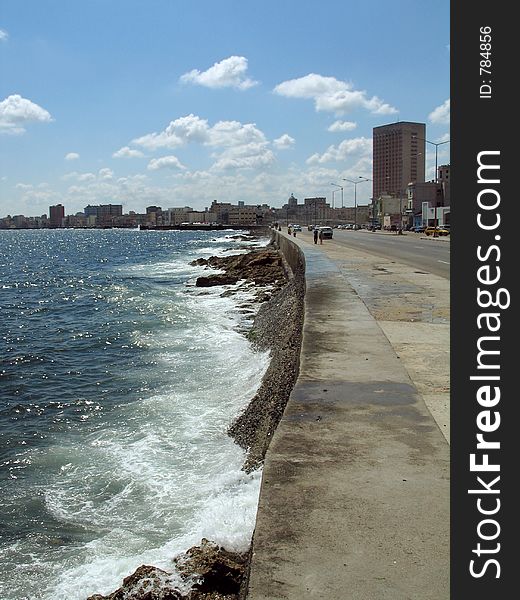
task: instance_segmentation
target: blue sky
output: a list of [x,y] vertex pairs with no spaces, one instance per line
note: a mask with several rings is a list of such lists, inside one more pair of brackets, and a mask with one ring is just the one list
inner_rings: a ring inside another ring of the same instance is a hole
[[[0,0],[0,217],[10,214],[40,215],[48,212],[49,205],[61,202],[69,215],[82,210],[87,204],[123,203],[125,210],[143,212],[146,206],[205,208],[214,200],[283,206],[292,192],[302,202],[304,197],[325,196],[332,202],[333,182],[372,176],[372,128],[399,120],[426,122],[427,139],[435,143],[449,139],[449,2],[361,0],[274,0],[203,0]],[[427,178],[434,178],[435,146],[427,143]],[[372,192],[370,182],[356,186],[358,203],[368,202]],[[354,186],[344,182],[344,206],[353,205]],[[438,164],[448,163],[450,143],[438,147]]]

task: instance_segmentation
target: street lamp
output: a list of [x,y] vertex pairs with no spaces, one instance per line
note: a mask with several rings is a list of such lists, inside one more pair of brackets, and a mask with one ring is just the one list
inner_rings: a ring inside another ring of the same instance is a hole
[[438,146],[448,143],[450,143],[450,140],[446,140],[442,142],[438,142],[438,143],[430,141],[424,138],[422,138],[415,136],[411,136],[415,139],[421,140],[426,142],[435,146],[435,181],[437,184],[438,180]]
[[341,186],[337,184],[333,183],[331,183],[329,184],[337,187],[341,189],[341,206],[343,209],[343,186]]
[[368,181],[373,181],[370,179],[359,176],[359,181],[351,180],[346,178],[342,178],[342,179],[351,183],[354,184],[355,188],[354,203],[355,203],[354,210],[354,230],[357,230],[357,184]]

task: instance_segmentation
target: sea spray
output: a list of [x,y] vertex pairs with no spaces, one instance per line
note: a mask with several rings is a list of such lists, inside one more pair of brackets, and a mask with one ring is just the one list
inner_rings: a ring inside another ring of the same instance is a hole
[[228,436],[225,430],[254,394],[269,363],[269,353],[255,351],[239,331],[252,316],[235,310],[239,304],[254,302],[252,290],[242,285],[238,294],[222,298],[222,289],[200,290],[192,284],[203,268],[189,265],[193,258],[239,250],[252,245],[225,234],[172,232],[106,231],[38,231],[2,232],[0,242],[3,255],[1,306],[5,318],[2,334],[2,467],[2,488],[5,534],[0,552],[4,575],[0,585],[1,600],[42,599],[82,600],[91,593],[109,593],[140,564],[147,563],[171,570],[171,558],[206,537],[236,550],[247,548],[254,523],[260,480],[259,471],[247,474],[242,470],[245,454]]

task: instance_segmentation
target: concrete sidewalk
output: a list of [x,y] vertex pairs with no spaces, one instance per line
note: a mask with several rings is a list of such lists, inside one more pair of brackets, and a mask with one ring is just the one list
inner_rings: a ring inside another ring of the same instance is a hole
[[299,377],[266,456],[253,547],[247,600],[298,600],[319,598],[330,600],[440,600],[449,599],[449,445],[390,342],[338,264],[339,255],[332,261],[321,246],[314,246],[303,239],[278,234],[281,247],[296,244],[305,255],[306,271],[305,318]]

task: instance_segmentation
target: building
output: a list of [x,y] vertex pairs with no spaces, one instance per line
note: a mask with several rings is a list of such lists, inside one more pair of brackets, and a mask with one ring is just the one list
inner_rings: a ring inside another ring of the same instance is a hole
[[397,197],[404,194],[409,182],[425,182],[425,147],[426,141],[425,136],[426,126],[422,123],[408,122],[404,121],[373,128],[373,198],[377,199],[384,194],[389,194]]
[[443,206],[451,206],[450,183],[450,164],[446,165],[442,165],[438,167],[437,180],[440,185],[442,190],[443,202]]
[[433,207],[442,206],[442,191],[440,185],[432,181],[427,182],[410,183],[407,189],[407,205],[410,212],[410,220],[409,225],[418,226],[429,224],[429,219],[433,219],[433,211],[431,217],[423,213],[425,204],[433,210]]
[[109,226],[113,225],[117,218],[121,217],[123,212],[123,205],[108,204],[106,205],[89,205],[85,207],[83,212],[90,227],[91,226],[95,225],[102,226]]
[[65,215],[64,206],[60,204],[52,206],[49,207],[49,217],[50,227],[54,228],[58,227],[62,227],[62,223]]

